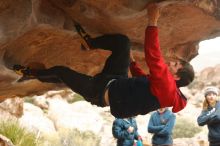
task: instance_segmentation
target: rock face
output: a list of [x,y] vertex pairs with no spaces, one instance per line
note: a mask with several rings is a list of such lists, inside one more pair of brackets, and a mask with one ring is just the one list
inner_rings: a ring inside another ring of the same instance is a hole
[[[134,49],[134,55],[146,70],[144,59],[143,50],[144,36],[144,32],[148,21],[147,12],[145,8],[146,4],[153,0],[140,0],[136,1],[130,0],[112,0],[110,1],[100,0],[19,0],[15,1],[11,0],[0,0],[0,57],[1,61],[0,66],[0,99],[2,100],[9,97],[22,96],[33,94],[40,94],[45,91],[55,88],[58,85],[48,84],[43,84],[35,80],[22,83],[16,83],[17,75],[10,70],[13,64],[19,64],[26,65],[32,62],[42,62],[48,67],[55,65],[66,65],[80,72],[92,75],[100,71],[106,58],[110,53],[101,50],[89,51],[82,51],[80,48],[80,39],[73,27],[73,21],[77,21],[93,36],[108,33],[121,33],[126,35],[132,40],[132,49]],[[163,5],[159,22],[161,48],[165,57],[174,54],[184,58],[188,61],[197,55],[198,48],[196,47],[199,41],[216,37],[220,35],[220,0],[166,0],[159,3]]]
[[200,79],[201,81],[204,80],[207,82],[216,82],[217,86],[218,85],[218,81],[220,81],[220,64],[219,64],[214,67],[205,68],[205,69],[201,71],[200,75]]
[[0,120],[1,118],[6,119],[14,117],[20,117],[23,113],[23,104],[24,100],[21,98],[10,98],[12,99],[8,99],[3,102],[0,103],[0,116],[1,114]]

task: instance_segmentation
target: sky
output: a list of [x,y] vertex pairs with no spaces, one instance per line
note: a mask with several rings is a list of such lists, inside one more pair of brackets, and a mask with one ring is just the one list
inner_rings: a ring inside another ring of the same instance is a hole
[[220,64],[220,37],[218,37],[214,39],[207,40],[200,42],[199,47],[199,55],[198,55],[193,59],[192,59],[190,63],[192,64],[196,72],[200,72],[202,70],[207,67],[213,67],[218,64]]

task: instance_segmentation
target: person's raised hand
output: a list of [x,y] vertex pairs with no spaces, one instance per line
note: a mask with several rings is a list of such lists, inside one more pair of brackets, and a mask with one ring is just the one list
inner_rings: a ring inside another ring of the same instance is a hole
[[151,26],[157,26],[157,22],[160,16],[160,8],[158,4],[156,3],[151,3],[147,5],[148,19],[148,25]]

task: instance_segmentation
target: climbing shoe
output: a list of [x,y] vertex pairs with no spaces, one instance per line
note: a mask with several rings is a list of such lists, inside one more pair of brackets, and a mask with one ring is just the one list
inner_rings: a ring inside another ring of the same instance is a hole
[[85,31],[79,23],[75,22],[74,21],[74,26],[78,34],[80,35],[81,39],[81,49],[84,50],[91,50],[92,48],[90,43],[91,39],[90,35]]
[[25,67],[21,65],[16,64],[16,65],[13,66],[13,70],[14,70],[16,74],[21,75],[25,75],[26,73],[27,71],[28,73],[29,68]]
[[22,82],[26,80],[35,79],[35,76],[33,76],[32,70],[28,67],[23,66],[18,64],[17,64],[13,66],[13,71],[17,74],[23,76],[21,78],[16,81],[18,82]]

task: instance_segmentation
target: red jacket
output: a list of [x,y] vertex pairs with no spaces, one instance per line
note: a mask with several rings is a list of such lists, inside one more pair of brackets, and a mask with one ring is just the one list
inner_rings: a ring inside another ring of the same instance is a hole
[[145,32],[145,60],[149,68],[149,70],[150,74],[148,75],[144,73],[144,72],[139,66],[136,62],[132,62],[130,66],[130,70],[133,76],[146,76],[150,82],[150,89],[153,95],[156,96],[159,101],[161,108],[164,107],[173,107],[172,110],[173,112],[177,112],[181,110],[186,106],[187,100],[176,85],[176,82],[167,65],[166,65],[161,53],[158,34],[158,28],[154,26],[148,26]]

